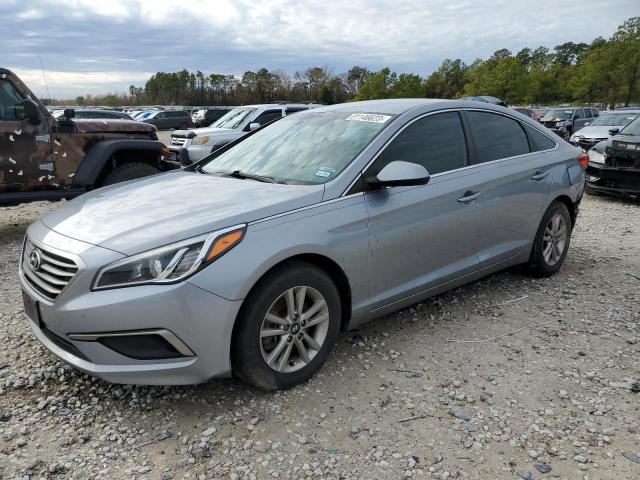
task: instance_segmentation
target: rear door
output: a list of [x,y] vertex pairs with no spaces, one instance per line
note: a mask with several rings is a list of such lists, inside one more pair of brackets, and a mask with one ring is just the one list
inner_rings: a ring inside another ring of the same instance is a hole
[[484,196],[484,208],[481,221],[476,229],[480,268],[507,260],[519,254],[525,246],[529,245],[535,233],[551,188],[550,160],[544,151],[556,148],[556,143],[532,127],[526,125],[507,115],[486,111],[466,111],[464,115],[469,125],[475,148],[474,165],[473,170]]
[[49,123],[50,117],[42,110],[39,123],[35,125],[29,121],[18,119],[19,105],[25,98],[11,80],[11,76],[0,77],[0,193],[21,190],[32,190],[50,188],[54,173],[54,165],[52,161],[51,135],[49,129]]
[[394,302],[422,294],[427,290],[477,269],[478,260],[475,241],[476,231],[482,212],[482,194],[478,191],[476,178],[468,170],[468,152],[459,112],[447,112],[425,116],[411,123],[394,138],[364,173],[363,178],[375,175],[390,162],[400,160],[424,165],[432,176],[430,182],[424,186],[397,187],[364,193],[369,216],[370,293],[374,310]]

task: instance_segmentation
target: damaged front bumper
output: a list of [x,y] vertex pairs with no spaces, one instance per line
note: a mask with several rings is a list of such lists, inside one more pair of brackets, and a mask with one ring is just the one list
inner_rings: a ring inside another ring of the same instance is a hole
[[601,164],[590,162],[586,171],[586,185],[589,190],[616,195],[634,198],[640,198],[640,168],[633,168],[613,167]]

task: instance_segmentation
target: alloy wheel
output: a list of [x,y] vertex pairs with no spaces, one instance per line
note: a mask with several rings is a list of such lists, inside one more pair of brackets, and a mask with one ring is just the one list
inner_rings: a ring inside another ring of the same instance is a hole
[[568,231],[566,222],[564,216],[560,213],[555,213],[550,219],[545,229],[543,239],[543,256],[546,263],[551,266],[555,265],[561,259],[566,247]]
[[298,286],[289,289],[282,293],[272,304],[268,310],[262,322],[260,330],[260,347],[263,359],[270,368],[281,373],[289,373],[302,369],[311,362],[321,349],[327,336],[330,317],[327,303],[320,291],[308,286]]

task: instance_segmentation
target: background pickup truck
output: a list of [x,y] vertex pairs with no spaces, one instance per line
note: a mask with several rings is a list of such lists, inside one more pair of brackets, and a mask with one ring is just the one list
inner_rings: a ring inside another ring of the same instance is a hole
[[55,120],[45,107],[20,79],[10,71],[0,67],[0,206],[12,205],[32,201],[71,198],[97,187],[144,176],[175,168],[174,164],[163,159],[163,144],[157,140],[156,128],[148,124],[127,120],[75,119],[73,110],[65,110],[65,116]]

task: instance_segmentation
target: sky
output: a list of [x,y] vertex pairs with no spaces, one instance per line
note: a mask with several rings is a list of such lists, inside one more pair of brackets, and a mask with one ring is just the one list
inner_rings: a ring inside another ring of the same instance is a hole
[[292,74],[312,66],[328,66],[336,75],[356,64],[375,70],[387,66],[396,71],[429,75],[446,58],[461,58],[469,64],[476,58],[486,58],[502,47],[516,52],[524,47],[553,46],[569,41],[589,43],[598,36],[609,37],[627,18],[640,15],[639,0],[587,0],[563,2],[555,0],[497,0],[490,2],[473,0],[94,0],[0,0],[0,66],[16,71],[39,97],[47,97],[39,57],[44,65],[50,97],[71,98],[80,95],[127,91],[130,84],[141,86],[154,72],[186,70],[239,75],[263,67]]

